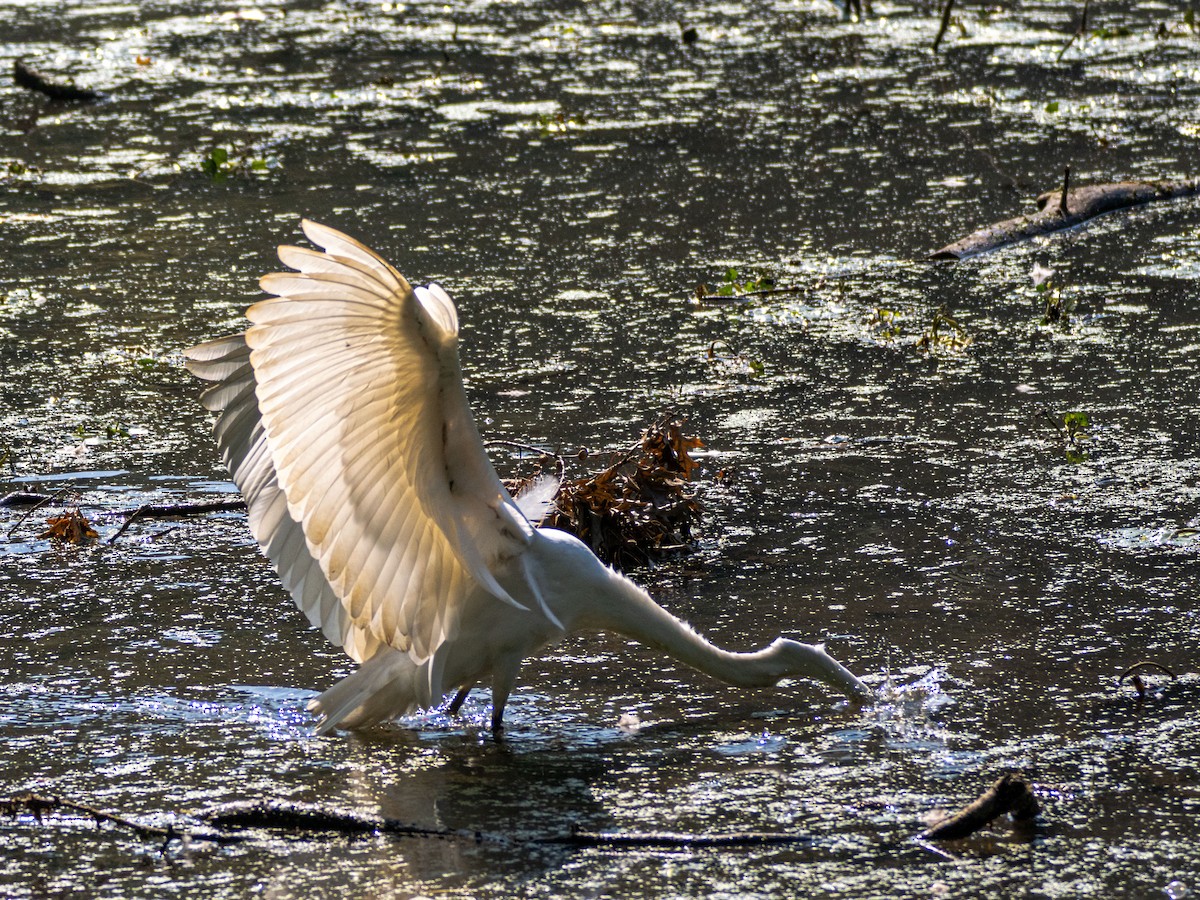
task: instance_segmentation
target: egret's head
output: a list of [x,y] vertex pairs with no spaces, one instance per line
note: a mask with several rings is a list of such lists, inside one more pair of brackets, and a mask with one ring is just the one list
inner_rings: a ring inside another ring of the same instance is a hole
[[807,644],[784,638],[778,638],[770,648],[787,666],[787,674],[815,679],[824,683],[845,694],[849,699],[859,702],[868,701],[874,697],[873,691],[850,671],[830,656],[821,644]]

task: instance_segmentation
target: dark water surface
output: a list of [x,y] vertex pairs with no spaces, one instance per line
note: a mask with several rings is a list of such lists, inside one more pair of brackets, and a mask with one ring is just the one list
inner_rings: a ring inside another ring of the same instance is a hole
[[[264,797],[311,802],[506,837],[508,841],[265,839],[231,849],[157,845],[82,819],[0,821],[0,893],[16,897],[795,896],[1195,896],[1200,889],[1200,685],[1195,666],[1200,485],[1200,214],[1192,201],[1107,219],[1083,231],[942,268],[918,260],[977,226],[1018,213],[1070,165],[1076,182],[1200,175],[1200,40],[1174,4],[1105,4],[1090,25],[1105,30],[1058,54],[1079,20],[1075,4],[1031,3],[958,12],[939,56],[929,54],[937,10],[882,3],[859,25],[824,3],[38,3],[0,1],[0,73],[19,58],[107,93],[96,105],[56,105],[7,83],[0,93],[0,491],[67,488],[108,539],[131,506],[231,494],[178,350],[232,330],[303,214],[364,237],[416,281],[439,279],[459,301],[470,395],[486,435],[569,452],[627,444],[658,410],[682,409],[708,445],[702,489],[708,512],[700,552],[636,576],[670,609],[732,648],[757,647],[779,633],[817,640],[886,693],[880,704],[857,711],[808,683],[769,692],[733,691],[615,638],[576,639],[527,663],[507,716],[511,740],[499,746],[486,734],[487,692],[469,702],[466,726],[436,714],[358,736],[313,737],[304,702],[349,669],[283,595],[237,514],[135,523],[116,543],[67,548],[39,538],[46,513],[0,512],[0,767],[6,792],[53,792],[162,825],[224,801]],[[1010,766],[1035,779],[1044,811],[1032,839],[1002,829],[939,851],[912,840],[933,809],[958,806]],[[573,850],[538,841],[570,831],[783,831],[811,836],[806,844],[731,851]],[[697,305],[690,294],[731,267],[805,292]],[[919,347],[940,306],[973,338],[965,349]],[[1171,668],[1141,701],[1116,676],[1143,658]],[[1046,325],[1033,267],[1049,267],[1069,320]],[[1085,412],[1091,440],[1073,450],[1046,421]],[[227,147],[234,172],[216,181],[201,166],[215,146]],[[681,16],[701,40],[680,41]]]

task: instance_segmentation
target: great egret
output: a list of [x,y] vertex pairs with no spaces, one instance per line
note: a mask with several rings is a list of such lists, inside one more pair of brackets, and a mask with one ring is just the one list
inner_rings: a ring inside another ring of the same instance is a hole
[[815,678],[857,699],[871,695],[867,687],[819,646],[780,638],[757,652],[735,653],[718,648],[655,603],[643,589],[600,562],[582,542],[564,532],[533,527],[552,498],[554,484],[513,500],[486,455],[465,398],[458,355],[458,319],[451,298],[437,284],[413,288],[392,266],[364,245],[328,227],[304,220],[303,231],[323,252],[281,245],[279,259],[298,273],[267,274],[260,283],[272,296],[247,310],[251,325],[244,333],[198,345],[186,352],[191,372],[215,384],[202,394],[203,405],[216,412],[215,435],[225,463],[246,499],[250,529],[301,611],[361,666],[308,704],[322,716],[318,731],[367,725],[436,705],[454,689],[453,713],[477,681],[492,680],[492,728],[499,734],[506,702],[524,657],[573,633],[606,630],[634,638],[724,682],[768,687],[789,676]]

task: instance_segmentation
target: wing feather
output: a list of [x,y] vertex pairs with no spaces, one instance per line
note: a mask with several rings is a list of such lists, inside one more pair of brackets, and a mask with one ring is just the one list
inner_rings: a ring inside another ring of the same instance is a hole
[[380,642],[364,630],[353,625],[338,596],[331,589],[316,559],[309,553],[302,528],[288,513],[286,498],[278,485],[259,414],[249,350],[241,334],[201,344],[187,351],[187,367],[198,377],[216,383],[202,394],[202,405],[218,414],[214,430],[225,463],[247,502],[249,529],[279,575],[284,586],[313,625],[320,628],[330,641],[344,648],[349,656],[360,663],[374,654]]
[[[486,456],[463,392],[457,350],[457,315],[451,300],[437,285],[415,290],[386,262],[358,242],[325,227],[305,221],[304,233],[326,253],[281,247],[280,259],[301,271],[269,275],[261,281],[264,289],[279,296],[251,306],[245,344],[249,347],[255,398],[273,477],[286,499],[287,520],[301,527],[309,561],[315,560],[342,616],[334,614],[327,594],[313,588],[311,571],[293,579],[296,601],[331,624],[326,633],[341,629],[343,645],[382,642],[408,652],[418,664],[430,656],[453,629],[468,594],[481,588],[500,600],[517,605],[494,577],[495,567],[525,551],[533,530],[509,497]],[[288,564],[297,556],[290,531],[275,552]],[[212,374],[230,364],[218,355],[203,363]],[[287,525],[273,513],[276,529]]]

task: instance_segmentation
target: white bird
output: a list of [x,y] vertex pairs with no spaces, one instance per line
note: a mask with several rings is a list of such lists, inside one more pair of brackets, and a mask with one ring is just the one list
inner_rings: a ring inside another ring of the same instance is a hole
[[248,308],[249,328],[241,334],[205,343],[186,351],[190,371],[215,384],[202,394],[202,403],[217,414],[214,432],[225,463],[246,500],[250,530],[302,612],[361,666],[308,704],[322,716],[318,731],[365,726],[438,705],[453,690],[452,714],[477,682],[491,679],[493,731],[500,734],[505,706],[523,658],[576,632],[611,631],[637,640],[722,681],[743,686],[771,686],[790,676],[817,679],[858,700],[871,696],[868,687],[818,646],[780,638],[757,652],[735,653],[718,648],[659,606],[635,583],[601,563],[581,541],[562,531],[534,527],[554,491],[513,499],[500,481],[485,452],[467,403],[459,364],[457,311],[439,285],[413,288],[391,265],[359,242],[327,227],[305,220],[302,231],[325,252],[281,245],[278,257],[298,273],[267,274],[260,285],[273,296]]

